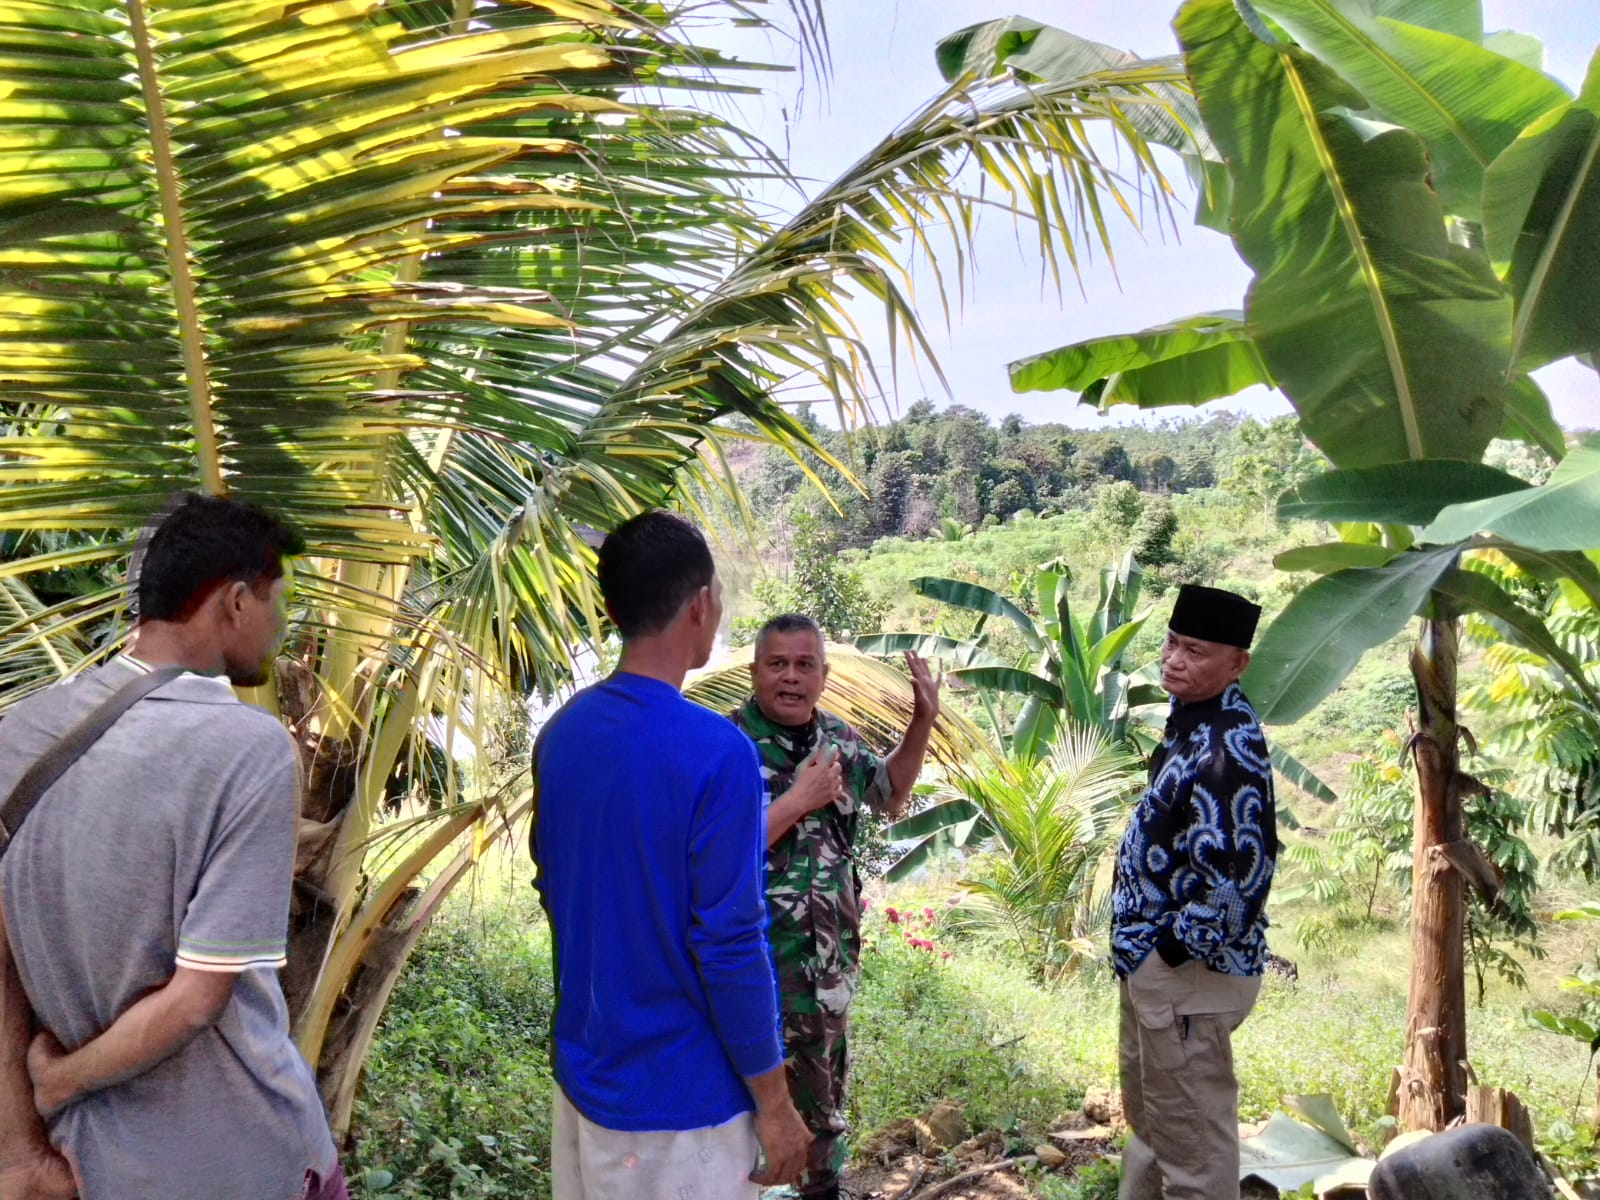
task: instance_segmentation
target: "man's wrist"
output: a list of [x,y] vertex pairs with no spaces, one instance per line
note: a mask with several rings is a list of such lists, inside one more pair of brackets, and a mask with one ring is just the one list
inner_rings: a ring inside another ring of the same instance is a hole
[[70,1060],[70,1056],[52,1060],[36,1080],[36,1093],[42,1117],[48,1119],[67,1107],[77,1099],[83,1090],[82,1084],[75,1080],[69,1066]]
[[774,1068],[758,1075],[747,1077],[745,1081],[759,1113],[767,1113],[781,1108],[786,1104],[791,1103],[785,1069],[782,1060]]

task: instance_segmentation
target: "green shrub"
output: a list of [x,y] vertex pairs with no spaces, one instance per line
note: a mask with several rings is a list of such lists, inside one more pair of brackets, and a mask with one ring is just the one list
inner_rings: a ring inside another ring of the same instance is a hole
[[356,1154],[349,1164],[354,1196],[375,1200],[477,1200],[492,1197],[547,1197],[552,1086],[547,1044],[552,1005],[548,943],[537,908],[529,902],[519,905],[491,904],[477,921],[467,914],[443,917],[421,942],[390,1003],[366,1068],[355,1114]]
[[[531,894],[522,886],[516,898],[451,909],[425,936],[386,1013],[358,1098],[350,1172],[356,1200],[478,1200],[491,1197],[547,1197],[552,1087],[546,1042],[552,1002],[547,933]],[[950,1098],[960,1099],[972,1124],[1036,1138],[1062,1115],[1078,1109],[1088,1088],[1117,1086],[1118,995],[1114,980],[1100,964],[1057,986],[1040,986],[1017,956],[987,939],[953,934],[946,882],[899,885],[866,913],[863,983],[856,1002],[850,1118],[857,1137]],[[1298,985],[1269,976],[1256,1010],[1235,1037],[1244,1121],[1264,1119],[1288,1093],[1329,1092],[1355,1131],[1374,1145],[1382,1140],[1390,1072],[1403,1054],[1405,967],[1391,939],[1366,933],[1338,965],[1304,969]],[[1571,1169],[1589,1169],[1593,1139],[1568,1122],[1574,1104],[1587,1100],[1584,1056],[1570,1052],[1571,1040],[1528,1029],[1521,1002],[1491,997],[1469,1014],[1469,1047],[1478,1080],[1514,1090],[1531,1110],[1542,1145]],[[1089,1168],[1073,1180],[1043,1175],[1037,1186],[1060,1200],[1108,1195],[1109,1169]]]
[[1121,1175],[1118,1164],[1101,1160],[1083,1166],[1076,1171],[1073,1177],[1046,1176],[1039,1181],[1039,1194],[1042,1200],[1117,1200]]

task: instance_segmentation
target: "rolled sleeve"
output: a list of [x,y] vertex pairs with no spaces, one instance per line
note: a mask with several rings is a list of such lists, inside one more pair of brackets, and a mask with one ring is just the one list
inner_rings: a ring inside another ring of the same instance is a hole
[[235,973],[256,968],[274,969],[284,966],[295,850],[298,772],[293,750],[285,738],[269,763],[226,805],[207,851],[202,872],[179,929],[176,964],[194,970]]

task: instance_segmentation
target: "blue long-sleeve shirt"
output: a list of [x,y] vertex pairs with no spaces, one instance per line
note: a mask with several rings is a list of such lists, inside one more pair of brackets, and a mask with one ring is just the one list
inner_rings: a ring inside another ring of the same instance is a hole
[[1266,953],[1266,906],[1278,849],[1271,762],[1257,716],[1236,683],[1214,699],[1191,704],[1173,703],[1163,742],[1151,761],[1149,785],[1139,800],[1118,853],[1113,900],[1112,953],[1116,973],[1125,979],[1154,951],[1174,966],[1192,957],[1227,975],[1261,975]]
[[547,723],[534,754],[538,803],[534,834],[537,884],[552,927],[555,964],[554,1075],[575,1108],[601,1127],[625,1131],[682,1130],[719,1125],[754,1107],[743,1079],[770,1071],[782,1063],[776,983],[766,940],[764,788],[755,747],[728,719],[684,699],[675,688],[647,677],[619,673],[579,695]]

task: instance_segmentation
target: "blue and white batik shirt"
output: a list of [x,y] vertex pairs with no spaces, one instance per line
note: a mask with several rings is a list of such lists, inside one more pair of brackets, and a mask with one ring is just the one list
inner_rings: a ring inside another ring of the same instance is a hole
[[1214,699],[1188,704],[1173,701],[1163,741],[1151,760],[1149,785],[1140,798],[1118,852],[1113,899],[1112,956],[1117,975],[1126,979],[1154,950],[1172,967],[1194,958],[1219,972],[1239,977],[1262,974],[1266,952],[1266,905],[1278,849],[1271,763],[1257,715],[1236,683]]

